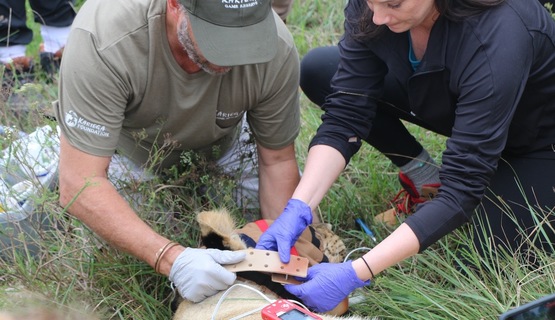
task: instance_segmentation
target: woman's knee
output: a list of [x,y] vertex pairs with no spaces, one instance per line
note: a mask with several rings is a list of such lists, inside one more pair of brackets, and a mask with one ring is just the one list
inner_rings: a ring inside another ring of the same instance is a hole
[[305,95],[314,103],[320,106],[324,103],[326,97],[331,91],[330,82],[336,71],[339,61],[339,54],[337,46],[329,46],[327,47],[319,47],[311,50],[302,58],[300,69],[300,86]]

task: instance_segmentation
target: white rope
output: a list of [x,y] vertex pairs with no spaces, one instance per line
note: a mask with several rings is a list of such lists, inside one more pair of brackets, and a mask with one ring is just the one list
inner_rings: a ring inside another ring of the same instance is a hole
[[372,249],[368,247],[359,247],[361,248],[357,248],[352,250],[348,253],[344,259],[344,260],[343,262],[349,261],[348,260],[349,256],[354,253],[354,252],[364,250],[369,251]]
[[[242,284],[234,284],[223,293],[215,307],[213,314],[211,319],[214,320],[218,312],[221,305],[229,293],[234,289],[238,287],[242,287],[248,289],[257,293],[270,303],[274,303],[272,302],[276,301],[269,298],[260,291],[252,287]],[[254,313],[263,309],[265,306],[258,308],[230,319],[228,320],[236,320],[244,317]]]

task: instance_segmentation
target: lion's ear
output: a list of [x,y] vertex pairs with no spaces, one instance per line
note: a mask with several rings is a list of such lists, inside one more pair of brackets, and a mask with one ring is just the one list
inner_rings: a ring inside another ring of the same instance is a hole
[[233,250],[233,251],[246,249],[247,247],[235,230],[237,229],[235,221],[229,212],[225,209],[218,209],[220,210],[204,211],[197,214],[197,221],[200,227],[202,242],[207,248],[214,248],[224,250]]

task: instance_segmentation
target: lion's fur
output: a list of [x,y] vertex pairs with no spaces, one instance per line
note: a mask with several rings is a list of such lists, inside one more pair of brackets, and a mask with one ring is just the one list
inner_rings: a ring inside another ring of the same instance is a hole
[[[239,277],[230,291],[223,291],[198,303],[193,303],[186,300],[180,301],[173,320],[184,320],[193,319],[197,320],[212,319],[213,312],[218,309],[214,319],[230,319],[263,307],[269,303],[265,298],[258,293],[242,286],[247,286],[259,291],[272,301],[280,298],[277,294],[263,286],[249,280]],[[212,242],[205,246],[236,250],[246,249],[247,245],[243,242],[237,230],[236,223],[230,213],[224,209],[210,211],[205,211],[198,214],[197,219],[204,242]],[[321,223],[312,226],[319,241],[321,250],[328,258],[330,263],[343,261],[346,254],[346,248],[343,242],[331,229],[330,225]],[[364,318],[353,316],[345,316],[341,317],[324,314],[319,314],[325,320],[340,319],[358,320]],[[261,319],[260,310],[240,319]],[[222,300],[221,305],[217,307],[219,301]]]
[[245,249],[247,248],[246,244],[241,239],[239,235],[236,231],[236,222],[226,209],[219,209],[221,210],[203,211],[197,215],[197,221],[200,227],[201,235],[205,236],[211,233],[215,234],[221,237],[223,246],[228,249],[234,251]]
[[[249,289],[237,285],[230,290],[218,309],[214,319],[221,320],[227,320],[250,312],[261,308],[269,304],[267,300],[259,294]],[[174,320],[211,320],[218,303],[226,291],[223,291],[198,303],[194,303],[185,300],[180,303],[173,319]],[[241,285],[245,285],[260,291],[271,300],[275,300],[280,299],[273,292],[266,290],[261,286],[251,281],[241,279],[237,279],[236,284]],[[362,320],[369,318],[356,316],[335,316],[324,314],[318,314],[323,320],[333,320],[337,319],[346,320]],[[260,310],[242,318],[242,320],[261,320]]]

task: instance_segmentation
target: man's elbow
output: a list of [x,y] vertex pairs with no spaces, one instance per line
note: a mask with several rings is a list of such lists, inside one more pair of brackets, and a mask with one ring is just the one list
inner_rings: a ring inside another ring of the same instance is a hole
[[60,206],[64,208],[66,208],[72,203],[75,196],[74,192],[70,191],[72,190],[71,185],[67,180],[63,178],[63,175],[60,175],[58,186],[59,192],[59,197],[58,201]]
[[294,162],[296,166],[297,164],[295,149],[294,143],[291,144],[280,149],[271,149],[263,147],[259,145],[258,148],[258,152],[259,160],[261,165],[271,166],[277,164],[290,163]]
[[68,172],[67,170],[60,170],[58,185],[59,192],[59,196],[58,203],[70,213],[72,213],[70,208],[77,200],[78,202],[78,197],[85,187],[86,183],[82,180],[78,174]]

